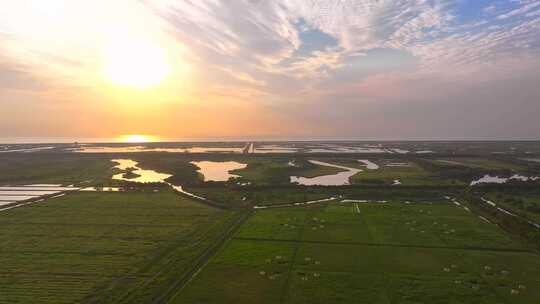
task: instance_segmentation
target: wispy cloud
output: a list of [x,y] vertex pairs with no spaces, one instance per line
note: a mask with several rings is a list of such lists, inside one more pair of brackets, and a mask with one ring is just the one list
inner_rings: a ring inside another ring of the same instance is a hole
[[[432,90],[422,90],[423,83],[439,87],[438,91],[466,97],[472,86],[487,88],[520,77],[540,77],[534,68],[540,66],[540,0],[481,1],[427,0],[274,0],[220,0],[176,1],[172,0],[114,1],[64,1],[56,0],[44,1],[9,1],[0,8],[0,75],[5,85],[36,89],[35,83],[81,87],[99,82],[100,48],[110,35],[111,29],[123,27],[156,40],[166,49],[171,60],[190,71],[189,77],[170,80],[173,93],[182,84],[183,94],[193,100],[226,98],[231,104],[260,108],[275,114],[294,115],[312,106],[326,109],[328,105],[334,105],[333,111],[358,111],[358,105],[376,103],[381,114],[391,108],[405,109],[405,104],[420,100],[431,100],[434,105],[453,103]],[[322,119],[331,130],[333,115],[328,114],[328,120]]]

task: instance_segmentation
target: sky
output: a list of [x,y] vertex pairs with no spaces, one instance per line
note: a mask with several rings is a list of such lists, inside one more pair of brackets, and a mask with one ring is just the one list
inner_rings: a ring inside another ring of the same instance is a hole
[[0,0],[0,138],[28,137],[111,138],[126,134],[147,134],[169,139],[366,139],[540,139],[540,0],[155,0]]

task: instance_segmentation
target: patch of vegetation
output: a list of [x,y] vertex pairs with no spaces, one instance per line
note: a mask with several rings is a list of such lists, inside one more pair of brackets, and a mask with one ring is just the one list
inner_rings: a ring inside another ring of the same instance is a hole
[[504,302],[531,303],[539,296],[540,259],[537,254],[529,252],[495,225],[484,222],[463,208],[440,200],[427,203],[422,196],[420,201],[408,202],[337,203],[303,208],[299,207],[261,210],[256,212],[237,233],[235,237],[210,263],[172,302],[177,303],[253,303],[350,303],[359,301],[369,303],[496,303]]
[[255,206],[287,204],[297,202],[302,202],[327,198],[337,192],[331,189],[319,188],[300,188],[292,186],[280,187],[276,186],[258,187],[231,186],[227,187],[221,184],[210,185],[195,187],[188,187],[187,190],[198,195],[208,198],[212,200],[222,202],[233,207],[245,206]]
[[202,176],[197,172],[198,168],[194,165],[190,163],[191,159],[190,156],[170,154],[162,154],[148,153],[150,154],[138,155],[131,158],[138,162],[141,168],[149,168],[158,172],[164,173],[172,175],[167,181],[173,184],[180,185],[196,185],[203,182]]
[[523,166],[509,161],[504,161],[496,159],[478,157],[474,158],[466,157],[447,157],[433,160],[433,162],[440,164],[451,166],[459,166],[475,168],[479,168],[487,170],[509,170],[518,171],[523,169]]
[[68,154],[39,154],[39,158],[31,153],[17,153],[19,154],[0,155],[0,184],[50,183],[55,184],[73,184],[85,182],[88,184],[93,184],[102,183],[108,180],[113,173],[112,166],[110,159],[92,155],[84,155],[72,153]]
[[3,212],[0,218],[0,241],[3,245],[0,256],[0,303],[147,303],[152,301],[173,285],[183,272],[189,269],[192,260],[200,255],[222,232],[224,226],[235,217],[235,213],[211,208],[177,195],[166,189],[155,193],[134,192],[112,193],[75,193],[22,208],[18,208]]
[[134,168],[128,168],[124,171],[126,171],[122,176],[127,179],[134,179],[138,177],[140,177],[140,175],[135,173],[136,169]]

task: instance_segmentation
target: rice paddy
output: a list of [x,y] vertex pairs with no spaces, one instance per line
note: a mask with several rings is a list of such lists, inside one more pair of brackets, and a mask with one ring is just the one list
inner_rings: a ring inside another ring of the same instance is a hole
[[[178,294],[173,303],[349,303],[507,303],[529,303],[540,296],[539,290],[540,260],[518,241],[510,237],[495,225],[484,222],[465,210],[447,202],[420,203],[391,201],[385,203],[364,201],[339,203],[300,208],[269,209],[257,211],[239,230],[233,238],[185,290]],[[206,292],[209,285],[215,287],[212,292]]]
[[192,260],[201,254],[213,241],[227,223],[235,217],[233,213],[212,208],[179,196],[169,190],[156,193],[107,193],[95,192],[75,193],[28,206],[3,212],[0,218],[0,242],[2,246],[0,253],[0,303],[126,303],[131,302],[147,303],[161,295],[190,264]]

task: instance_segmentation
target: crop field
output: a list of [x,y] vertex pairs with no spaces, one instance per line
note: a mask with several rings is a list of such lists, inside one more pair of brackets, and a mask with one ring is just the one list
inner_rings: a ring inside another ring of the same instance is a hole
[[516,193],[506,193],[493,191],[486,194],[485,198],[490,200],[502,206],[506,209],[514,213],[518,214],[536,222],[536,223],[540,223],[540,191],[537,190],[533,191],[523,191]]
[[475,168],[479,168],[487,170],[522,170],[524,166],[511,162],[507,161],[503,161],[495,159],[485,158],[476,158],[456,157],[451,158],[443,158],[435,160],[434,162],[445,165],[454,166],[459,166]]
[[79,155],[71,154],[59,156],[54,154],[37,157],[26,154],[17,154],[13,155],[0,155],[0,183],[19,184],[38,182],[38,183],[67,184],[80,183],[78,182],[98,183],[106,181],[112,173],[112,167],[110,159],[103,158],[84,155]]
[[[540,298],[540,230],[533,224],[540,221],[540,179],[521,180],[509,179],[507,183],[471,185],[472,181],[487,174],[507,178],[517,173],[530,177],[540,176],[540,165],[523,160],[539,156],[513,152],[502,145],[462,143],[383,143],[385,153],[352,153],[324,152],[325,147],[337,147],[336,143],[291,143],[298,153],[253,153],[245,143],[234,143],[234,153],[216,152],[212,148],[228,148],[227,142],[196,146],[195,152],[173,152],[190,144],[156,143],[147,145],[153,152],[123,152],[121,145],[112,145],[116,152],[100,153],[62,152],[69,144],[44,152],[0,154],[0,185],[53,184],[74,185],[85,189],[40,202],[22,200],[20,206],[0,212],[0,303],[289,303],[537,303]],[[291,176],[316,177],[345,172],[348,168],[363,169],[347,181],[309,186],[291,183]],[[228,179],[207,179],[212,173],[196,166],[197,161],[214,162],[219,174],[239,176]],[[113,176],[123,172],[128,177],[148,175],[152,183],[138,183],[134,180],[115,180]],[[138,162],[137,167],[121,171],[111,159],[128,159]],[[90,187],[115,186],[119,192],[84,192]],[[232,161],[247,164],[246,168],[234,170],[219,163]],[[338,168],[314,164],[311,159],[347,168]],[[17,193],[5,190],[7,198]],[[526,147],[515,143],[516,150]],[[414,153],[421,150],[434,152]]]
[[364,169],[364,171],[357,174],[351,178],[353,184],[368,184],[373,183],[392,184],[394,180],[399,180],[404,185],[419,185],[442,184],[450,184],[449,181],[434,179],[430,173],[416,163],[412,162],[405,162],[406,166],[389,166],[383,162],[377,162],[381,164],[379,169],[371,170]]
[[532,303],[540,297],[540,259],[517,240],[509,236],[493,224],[486,223],[463,208],[441,200],[430,203],[401,202],[335,203],[304,208],[282,208],[257,211],[240,229],[234,237],[188,286],[175,297],[173,303],[412,303]]
[[212,208],[179,196],[168,190],[153,193],[76,193],[0,213],[0,303],[147,303],[153,301],[174,285],[185,270],[215,239],[228,223],[236,217],[235,213]]

